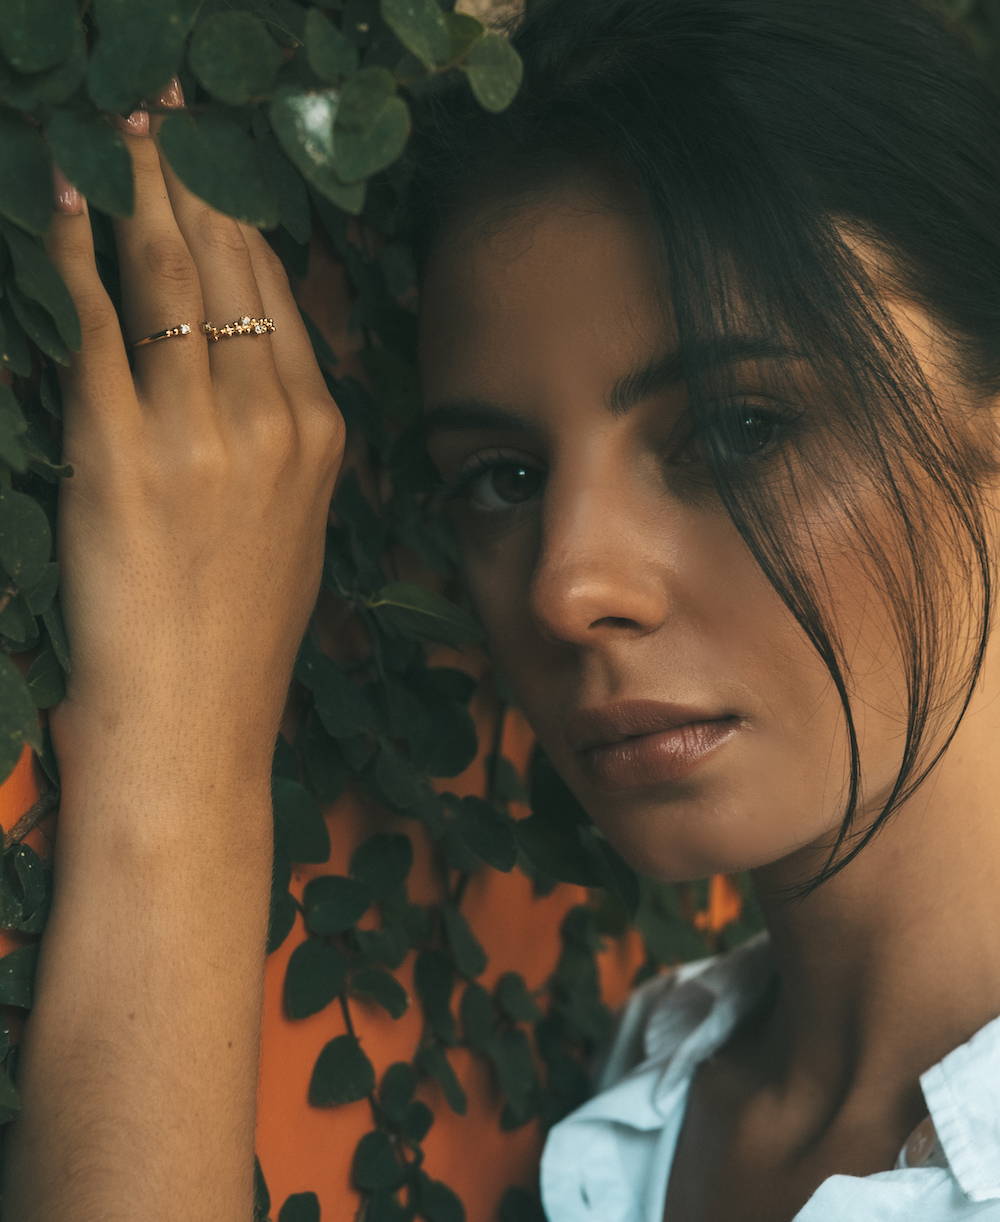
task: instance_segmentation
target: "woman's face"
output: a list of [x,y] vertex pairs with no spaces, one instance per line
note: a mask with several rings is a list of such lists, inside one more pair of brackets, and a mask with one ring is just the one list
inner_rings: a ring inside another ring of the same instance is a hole
[[[432,255],[421,297],[420,353],[429,453],[446,482],[485,459],[506,465],[478,471],[451,505],[468,589],[487,630],[492,653],[549,757],[597,826],[637,870],[672,881],[750,868],[794,855],[813,868],[822,861],[844,810],[849,755],[840,702],[826,667],[759,568],[716,496],[689,495],[689,474],[668,460],[684,404],[683,385],[663,385],[614,415],[605,405],[616,382],[673,347],[663,322],[650,222],[641,208],[626,209],[596,184],[559,186],[489,229],[478,215],[451,227]],[[876,813],[899,767],[905,716],[903,675],[886,612],[844,538],[843,524],[820,489],[812,532],[824,562],[818,591],[845,649],[860,740],[865,798]],[[651,775],[635,764],[604,772],[578,750],[574,714],[631,699],[673,703],[716,723],[704,735],[688,730],[684,740],[712,748]],[[919,309],[889,305],[936,391],[942,386],[939,335]],[[760,358],[736,365],[741,404],[767,403],[769,360]],[[477,422],[467,411],[472,400],[518,416],[520,421]],[[444,419],[432,415],[441,404],[461,408]]]

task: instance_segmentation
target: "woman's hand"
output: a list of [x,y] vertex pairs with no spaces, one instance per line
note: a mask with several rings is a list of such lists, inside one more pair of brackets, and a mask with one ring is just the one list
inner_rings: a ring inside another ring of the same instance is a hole
[[[183,723],[188,747],[207,743],[215,760],[228,748],[266,780],[294,660],[319,590],[329,504],[343,458],[346,426],[316,363],[282,266],[258,232],[211,209],[186,189],[159,155],[155,135],[158,121],[140,112],[125,129],[134,169],[136,200],[133,217],[115,221],[123,300],[120,320],[98,276],[86,206],[63,182],[47,246],[75,301],[83,329],[83,347],[63,376],[63,458],[75,471],[60,487],[57,540],[62,607],[73,665],[64,701],[50,711],[50,728],[61,771],[80,765],[111,733],[169,712]],[[244,315],[274,319],[274,334],[235,335],[212,343],[200,329],[204,319],[219,327]],[[138,347],[130,370],[125,346],[153,332],[182,324],[191,332]],[[176,85],[159,104],[180,104]]]

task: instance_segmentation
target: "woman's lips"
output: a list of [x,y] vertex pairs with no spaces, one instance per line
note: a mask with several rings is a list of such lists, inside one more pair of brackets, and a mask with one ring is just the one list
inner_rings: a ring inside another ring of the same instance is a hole
[[598,787],[610,790],[621,790],[663,782],[678,781],[687,775],[713,751],[734,736],[741,727],[740,717],[728,717],[688,723],[667,730],[639,735],[609,745],[590,748],[578,753],[584,770]]

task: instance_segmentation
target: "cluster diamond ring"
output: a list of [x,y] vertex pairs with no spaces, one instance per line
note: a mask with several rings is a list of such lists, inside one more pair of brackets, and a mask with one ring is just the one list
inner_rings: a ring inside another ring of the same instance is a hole
[[202,322],[202,330],[205,335],[214,342],[237,335],[248,334],[259,335],[275,331],[275,325],[272,319],[268,317],[255,317],[244,315],[220,327],[216,327],[208,321]]

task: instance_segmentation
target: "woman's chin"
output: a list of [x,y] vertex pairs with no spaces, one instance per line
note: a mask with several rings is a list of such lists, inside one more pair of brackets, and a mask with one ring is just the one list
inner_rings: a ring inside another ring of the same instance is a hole
[[614,848],[637,873],[663,883],[689,882],[719,874],[731,874],[761,868],[797,853],[811,842],[803,837],[800,817],[783,820],[773,804],[762,807],[755,803],[720,804],[695,796],[638,809],[590,811],[593,821]]

